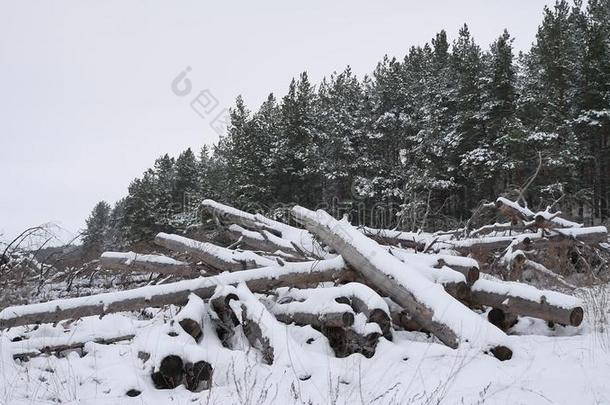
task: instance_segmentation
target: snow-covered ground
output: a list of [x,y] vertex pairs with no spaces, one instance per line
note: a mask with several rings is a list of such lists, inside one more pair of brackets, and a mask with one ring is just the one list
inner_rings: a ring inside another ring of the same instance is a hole
[[[146,310],[152,319],[127,313],[85,318],[70,325],[45,325],[26,334],[29,340],[10,342],[13,337],[24,334],[25,328],[15,328],[3,333],[0,343],[0,404],[60,403],[65,404],[193,404],[439,404],[599,404],[610,403],[610,337],[606,330],[606,318],[610,295],[607,290],[598,288],[579,291],[586,304],[586,319],[579,328],[556,326],[552,329],[540,320],[522,318],[512,330],[509,339],[514,354],[512,360],[501,362],[474,349],[450,349],[421,333],[396,331],[393,343],[381,338],[375,355],[369,359],[357,354],[341,359],[334,357],[325,337],[310,327],[286,326],[280,323],[273,332],[273,340],[278,347],[273,366],[263,364],[257,351],[249,348],[239,329],[235,339],[235,350],[224,349],[215,334],[209,316],[204,317],[204,339],[198,344],[174,324],[167,322],[176,312],[176,308]],[[167,352],[196,359],[205,359],[215,367],[211,390],[192,392],[181,386],[172,390],[156,390],[151,379],[151,370]],[[135,339],[110,345],[87,343],[83,358],[75,351],[65,357],[39,356],[24,362],[13,360],[13,354],[37,342],[75,341],[87,336],[107,336],[135,334]],[[146,363],[137,355],[142,351],[154,353]],[[142,393],[131,398],[125,394],[132,388]],[[172,337],[167,334],[173,330],[179,335]]]

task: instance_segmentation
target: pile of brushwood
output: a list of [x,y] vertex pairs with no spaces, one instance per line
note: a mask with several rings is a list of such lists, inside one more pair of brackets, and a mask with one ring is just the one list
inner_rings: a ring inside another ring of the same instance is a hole
[[[176,305],[182,308],[169,322],[168,345],[149,345],[137,355],[144,362],[156,359],[150,377],[157,388],[173,388],[182,384],[194,391],[210,387],[215,361],[196,345],[207,333],[215,336],[226,349],[238,352],[244,347],[233,347],[236,333],[246,337],[251,350],[258,352],[260,361],[272,365],[283,345],[272,333],[279,323],[314,329],[326,337],[337,358],[357,353],[372,358],[380,338],[392,341],[395,330],[423,331],[453,349],[463,346],[509,361],[514,353],[506,333],[523,316],[538,318],[552,325],[580,326],[584,315],[580,300],[569,294],[575,281],[595,279],[592,260],[604,261],[609,248],[607,230],[603,227],[586,227],[559,217],[559,213],[534,212],[510,200],[501,198],[486,207],[507,216],[508,222],[467,229],[432,233],[412,232],[352,226],[346,219],[337,220],[322,210],[312,211],[297,205],[290,210],[295,226],[258,214],[248,213],[207,199],[202,203],[218,230],[224,245],[165,233],[156,234],[155,243],[162,253],[104,252],[95,266],[101,271],[123,274],[141,273],[147,281],[136,288],[4,308],[0,313],[0,330],[26,325],[67,323],[82,317]],[[56,355],[71,350],[86,351],[88,342],[111,344],[135,338],[133,333],[100,331],[99,335],[78,339],[59,337],[53,342],[14,337],[13,357],[20,362],[42,353]],[[171,350],[171,339],[186,334],[190,340],[178,339],[176,345],[193,345],[193,350]],[[204,316],[212,320],[212,327],[203,325]],[[544,283],[548,289],[536,288]]]

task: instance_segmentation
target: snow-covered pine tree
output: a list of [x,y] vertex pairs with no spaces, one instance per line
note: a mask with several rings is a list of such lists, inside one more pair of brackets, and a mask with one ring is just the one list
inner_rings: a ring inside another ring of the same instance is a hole
[[127,242],[129,243],[141,240],[146,240],[152,237],[158,227],[155,226],[157,219],[155,215],[155,209],[158,204],[155,188],[156,184],[154,170],[148,169],[141,178],[137,178],[131,182],[128,188],[128,195],[125,199],[125,221],[127,232]]
[[254,137],[255,143],[251,151],[251,159],[254,170],[251,181],[256,185],[251,203],[255,204],[259,207],[267,207],[277,201],[276,193],[277,185],[276,179],[279,177],[277,156],[278,152],[275,147],[281,134],[281,110],[273,93],[271,93],[253,116],[251,122],[251,131]]
[[[610,0],[590,0],[587,5],[583,68],[581,86],[578,93],[579,99],[576,104],[577,114],[573,122],[573,127],[578,135],[582,153],[581,170],[582,187],[590,191],[589,200],[591,205],[588,214],[603,221],[610,218],[610,39]],[[580,212],[581,216],[586,217],[586,207],[581,201]]]
[[303,72],[297,81],[293,79],[290,84],[288,94],[283,98],[281,108],[281,136],[277,139],[274,148],[277,154],[278,175],[278,200],[285,202],[294,202],[306,206],[314,206],[320,201],[320,174],[317,149],[320,145],[315,130],[315,107],[316,97],[315,90],[309,81],[307,73]]
[[90,215],[86,220],[86,227],[82,233],[83,251],[86,258],[96,258],[102,253],[107,246],[107,242],[110,228],[110,218],[111,206],[105,201],[99,201],[94,207]]
[[456,181],[461,185],[452,202],[454,216],[465,218],[470,216],[470,209],[478,203],[481,187],[480,175],[473,176],[471,162],[481,159],[479,145],[486,135],[481,115],[482,99],[482,71],[481,50],[472,37],[467,25],[465,24],[460,30],[457,40],[453,43],[451,62],[451,75],[452,81],[455,85],[454,101],[456,106],[456,113],[452,123],[448,130],[446,143],[449,156],[449,164],[458,168],[456,175]]
[[322,201],[328,205],[350,199],[350,188],[357,169],[356,164],[358,157],[362,151],[357,149],[363,126],[362,107],[363,95],[359,81],[352,73],[349,66],[339,74],[333,73],[328,81],[324,80],[318,89],[317,120],[319,135],[318,160],[321,172]]
[[175,182],[173,202],[176,207],[181,207],[180,211],[183,213],[191,213],[196,210],[201,198],[199,191],[198,171],[199,171],[197,159],[191,148],[188,148],[181,153],[176,160],[175,167]]
[[180,205],[175,203],[176,185],[176,176],[175,159],[166,154],[155,160],[154,168],[151,174],[152,188],[152,213],[156,224],[162,225],[166,225],[170,224],[174,213],[180,211]]

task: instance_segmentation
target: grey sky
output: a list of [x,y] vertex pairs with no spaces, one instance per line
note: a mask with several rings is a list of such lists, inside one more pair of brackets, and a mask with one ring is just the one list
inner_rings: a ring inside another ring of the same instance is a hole
[[[385,53],[402,58],[411,45],[423,44],[444,27],[452,38],[465,21],[479,44],[485,47],[506,28],[516,38],[515,47],[527,50],[541,20],[543,6],[552,1],[534,0],[506,1],[479,0],[461,1],[258,1],[65,1],[0,0],[0,232],[6,239],[29,226],[52,221],[74,233],[81,227],[92,206],[101,199],[113,202],[125,194],[130,181],[153,163],[156,157],[167,152],[175,155],[190,146],[196,150],[218,139],[208,120],[200,117],[188,105],[200,90],[209,89],[222,105],[228,108],[239,93],[253,109],[272,91],[283,96],[291,78],[306,69],[315,83],[334,70],[342,70],[348,63],[359,76],[370,72]],[[171,92],[171,81],[189,65],[193,94],[182,99]]]

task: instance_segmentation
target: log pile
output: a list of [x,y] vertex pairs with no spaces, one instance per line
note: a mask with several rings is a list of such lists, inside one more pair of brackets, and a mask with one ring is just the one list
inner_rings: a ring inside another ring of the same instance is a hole
[[[578,327],[584,318],[580,300],[560,292],[540,289],[522,282],[526,272],[536,272],[554,281],[556,286],[567,288],[570,284],[539,260],[542,251],[589,247],[608,241],[604,227],[586,228],[547,212],[535,213],[505,199],[499,199],[492,206],[508,218],[510,222],[435,234],[355,227],[345,220],[338,221],[322,210],[313,211],[297,206],[290,211],[300,228],[208,200],[202,205],[231,243],[228,247],[160,232],[154,242],[181,260],[159,255],[107,252],[100,257],[100,266],[107,270],[148,272],[183,277],[181,281],[89,296],[5,308],[0,313],[0,329],[40,324],[171,305],[182,306],[181,311],[167,322],[171,329],[163,339],[179,339],[190,348],[187,354],[178,350],[155,354],[156,347],[143,345],[141,360],[152,362],[151,378],[156,388],[169,389],[182,384],[192,391],[210,387],[215,363],[205,355],[206,339],[216,338],[229,351],[240,351],[241,335],[263,363],[272,364],[282,358],[293,343],[281,328],[311,328],[326,339],[336,357],[345,357],[358,353],[371,358],[381,338],[392,342],[396,331],[421,331],[453,349],[465,346],[492,355],[500,360],[509,360],[514,352],[506,333],[523,316],[538,318],[550,323]],[[33,341],[14,352],[13,357],[23,361],[40,354],[58,354],[67,350],[82,349],[89,342],[108,344],[137,338],[135,334],[92,337],[85,341],[62,341],[43,345]],[[197,270],[203,263],[209,275],[201,277]],[[495,255],[493,266],[488,258]]]

